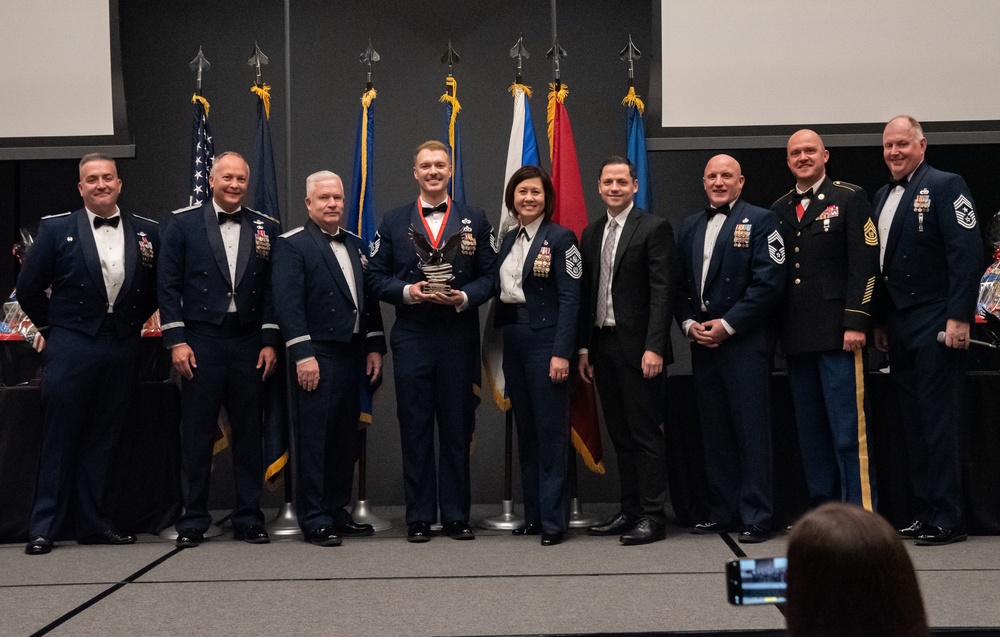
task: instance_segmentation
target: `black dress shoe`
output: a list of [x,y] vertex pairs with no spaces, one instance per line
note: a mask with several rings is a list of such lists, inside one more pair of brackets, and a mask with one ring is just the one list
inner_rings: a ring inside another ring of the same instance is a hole
[[896,530],[899,536],[905,539],[913,539],[925,532],[928,528],[922,521],[915,520],[907,527]]
[[511,534],[515,536],[530,536],[542,534],[542,528],[540,524],[536,523],[530,523],[523,526],[512,530]]
[[564,537],[564,533],[560,531],[555,533],[541,532],[541,546],[553,546],[562,543]]
[[426,522],[421,522],[417,521],[408,525],[407,534],[407,540],[412,543],[422,543],[430,541],[430,524]]
[[330,547],[335,546],[340,546],[342,542],[341,538],[331,526],[322,526],[310,532],[306,533],[305,537],[306,541],[318,546]]
[[619,535],[632,529],[636,524],[637,520],[635,516],[624,511],[617,513],[602,524],[589,527],[586,534],[593,536],[608,536]]
[[352,520],[349,521],[335,522],[333,528],[339,536],[350,537],[362,537],[374,535],[374,527],[370,524],[360,524],[356,523]]
[[43,536],[36,536],[27,543],[25,547],[25,553],[28,555],[40,555],[50,553],[53,547],[53,544],[51,540]]
[[256,525],[250,525],[243,529],[237,529],[234,533],[234,539],[243,541],[252,544],[266,544],[270,542],[270,537],[263,527]]
[[697,524],[691,529],[690,533],[695,534],[701,534],[706,535],[711,534],[728,533],[734,530],[733,526],[712,521]]
[[78,538],[77,543],[85,545],[103,544],[108,545],[123,545],[135,543],[137,539],[135,535],[127,534],[121,534],[113,530],[109,529],[94,535]]
[[188,528],[189,529],[182,529],[178,531],[178,536],[175,543],[176,547],[181,548],[191,548],[199,546],[204,540],[204,534],[202,531]]
[[443,525],[443,532],[453,539],[460,540],[471,540],[475,539],[475,533],[467,521],[453,521],[452,522],[448,522]]
[[929,546],[944,545],[967,540],[967,535],[965,531],[958,529],[948,529],[940,527],[925,526],[921,534],[916,536],[916,545]]
[[760,526],[756,525],[745,525],[741,530],[738,537],[738,541],[742,543],[761,543],[770,539],[772,535],[771,531]]
[[642,516],[636,523],[632,529],[620,537],[620,542],[624,545],[638,545],[647,544],[662,540],[666,537],[665,525],[657,522],[648,517]]

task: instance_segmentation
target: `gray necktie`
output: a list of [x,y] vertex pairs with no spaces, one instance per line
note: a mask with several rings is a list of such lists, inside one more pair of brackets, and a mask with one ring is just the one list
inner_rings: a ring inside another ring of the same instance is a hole
[[598,292],[598,301],[596,309],[596,323],[599,327],[604,325],[608,317],[607,309],[614,261],[615,241],[618,229],[618,222],[610,221],[608,225],[608,231],[602,249],[600,265],[600,272]]

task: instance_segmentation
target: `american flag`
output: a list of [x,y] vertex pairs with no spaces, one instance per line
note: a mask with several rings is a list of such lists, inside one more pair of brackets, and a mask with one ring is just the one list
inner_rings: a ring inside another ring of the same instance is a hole
[[189,197],[189,205],[199,205],[208,200],[211,196],[208,178],[214,158],[214,149],[212,133],[207,120],[209,104],[203,97],[196,95],[192,98],[194,110],[191,151],[191,191]]

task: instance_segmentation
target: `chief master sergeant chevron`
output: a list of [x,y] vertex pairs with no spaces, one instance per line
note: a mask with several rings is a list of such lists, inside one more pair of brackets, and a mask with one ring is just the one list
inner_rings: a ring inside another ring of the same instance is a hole
[[44,425],[34,505],[29,524],[30,539],[24,551],[30,555],[48,554],[71,505],[75,509],[75,531],[66,533],[87,544],[128,544],[137,541],[134,535],[118,532],[102,507],[108,466],[132,396],[140,349],[141,327],[156,308],[156,269],[159,250],[157,223],[120,211],[116,203],[122,187],[114,160],[97,153],[85,155],[79,163],[79,191],[86,206],[77,211],[43,218],[37,238],[28,253],[17,282],[17,297],[24,311],[45,338],[41,392]]
[[214,199],[206,204],[176,211],[164,234],[159,276],[159,304],[164,345],[171,349],[172,365],[182,377],[181,410],[181,486],[184,512],[176,524],[178,547],[194,547],[201,543],[211,523],[208,501],[214,434],[220,406],[225,406],[232,428],[233,470],[236,483],[236,501],[232,516],[235,538],[256,544],[269,542],[259,504],[264,474],[259,402],[262,381],[273,373],[277,348],[282,342],[271,304],[271,250],[280,229],[276,220],[242,206],[250,171],[242,156],[227,151],[216,158],[209,177]]
[[[916,508],[911,525],[899,533],[923,545],[940,545],[965,540],[959,460],[959,426],[970,333],[982,270],[982,243],[971,193],[961,176],[933,169],[923,160],[927,144],[920,123],[908,116],[898,116],[889,121],[883,133],[883,154],[893,180],[877,192],[873,200],[880,243],[881,280],[886,292],[878,298],[888,320],[888,337],[884,329],[875,329],[876,348],[889,350],[891,374],[899,394]],[[943,332],[943,344],[936,339]]]

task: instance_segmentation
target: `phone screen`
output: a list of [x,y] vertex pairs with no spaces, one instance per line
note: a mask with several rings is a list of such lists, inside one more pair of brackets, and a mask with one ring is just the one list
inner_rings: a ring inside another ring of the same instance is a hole
[[726,565],[727,595],[729,602],[736,605],[782,603],[786,601],[786,588],[785,575],[787,567],[787,558],[783,557],[752,559],[747,558],[730,560]]

